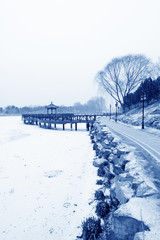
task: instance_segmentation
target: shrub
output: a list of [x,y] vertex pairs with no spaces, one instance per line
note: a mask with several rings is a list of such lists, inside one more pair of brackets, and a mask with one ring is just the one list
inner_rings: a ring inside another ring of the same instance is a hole
[[109,179],[105,179],[105,181],[103,183],[105,187],[110,188],[111,187],[111,183]]
[[98,217],[103,218],[109,213],[109,204],[103,201],[102,201],[98,203],[96,207],[96,213]]
[[100,223],[100,219],[97,220],[93,217],[86,219],[86,221],[82,223],[83,232],[82,233],[82,239],[85,240],[93,240],[97,239],[99,235],[102,231],[102,229]]
[[95,199],[98,200],[104,200],[105,198],[104,194],[101,190],[97,190],[95,193]]
[[97,175],[101,177],[104,177],[105,173],[105,171],[103,167],[103,166],[100,165],[99,169],[98,167]]
[[102,163],[99,165],[102,167],[108,166],[110,164],[106,161]]
[[117,198],[113,197],[112,199],[111,197],[111,208],[117,208],[119,204],[119,202]]
[[103,185],[103,180],[99,179],[101,180],[97,180],[96,184],[99,185]]

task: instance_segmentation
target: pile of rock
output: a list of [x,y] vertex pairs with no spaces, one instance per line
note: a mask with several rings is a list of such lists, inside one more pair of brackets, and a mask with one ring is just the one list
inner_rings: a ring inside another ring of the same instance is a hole
[[[94,166],[97,167],[97,174],[99,177],[97,184],[101,185],[99,190],[95,194],[95,199],[97,203],[96,209],[96,213],[103,223],[103,231],[100,235],[98,239],[122,240],[127,239],[129,240],[142,239],[140,236],[144,235],[144,232],[149,230],[149,227],[145,225],[140,215],[139,219],[124,213],[125,212],[121,211],[120,212],[121,206],[125,206],[130,199],[136,197],[143,197],[152,194],[157,193],[155,189],[147,185],[143,179],[137,174],[136,176],[130,172],[130,162],[129,155],[130,153],[125,146],[121,146],[117,140],[105,125],[101,125],[97,120],[90,131],[90,137],[93,144],[93,148],[95,151],[95,157],[93,163]],[[138,234],[138,232],[142,232],[142,235]]]

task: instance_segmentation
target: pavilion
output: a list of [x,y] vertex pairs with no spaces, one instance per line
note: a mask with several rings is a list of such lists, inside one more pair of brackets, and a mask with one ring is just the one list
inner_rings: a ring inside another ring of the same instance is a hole
[[51,104],[46,107],[47,109],[47,114],[53,114],[53,110],[56,115],[57,111],[58,106],[54,105],[51,101]]

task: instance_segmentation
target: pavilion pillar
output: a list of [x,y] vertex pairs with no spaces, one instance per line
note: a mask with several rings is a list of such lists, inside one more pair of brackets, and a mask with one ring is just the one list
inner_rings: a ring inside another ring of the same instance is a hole
[[65,124],[63,124],[63,130],[65,130]]
[[56,124],[55,122],[54,127],[56,130]]
[[77,132],[77,123],[75,123],[75,129]]
[[72,122],[70,125],[72,131]]

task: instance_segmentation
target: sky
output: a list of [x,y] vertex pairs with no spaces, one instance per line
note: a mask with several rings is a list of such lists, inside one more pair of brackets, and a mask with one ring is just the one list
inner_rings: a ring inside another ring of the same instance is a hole
[[96,96],[105,96],[108,105],[111,100],[106,94],[99,89],[95,79],[97,72],[103,69],[113,58],[123,56],[129,54],[143,54],[155,62],[160,58],[160,37],[159,24],[160,0],[44,0],[2,0],[0,3],[0,106],[3,107],[10,105],[23,106],[48,105],[51,101],[57,105],[65,105],[70,106],[77,102],[85,103],[90,99]]

